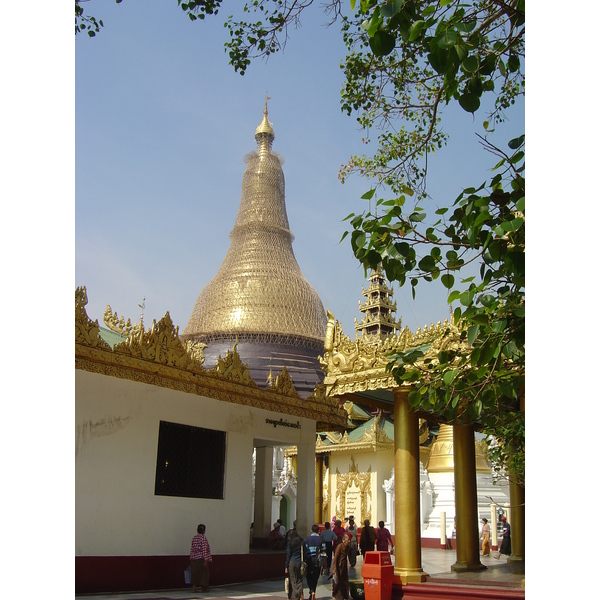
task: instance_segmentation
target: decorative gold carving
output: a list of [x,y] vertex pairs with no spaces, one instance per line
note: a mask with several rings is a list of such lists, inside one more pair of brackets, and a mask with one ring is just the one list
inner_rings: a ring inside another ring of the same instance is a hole
[[353,484],[360,490],[361,504],[361,514],[357,522],[362,523],[366,519],[371,520],[371,469],[370,465],[367,472],[359,473],[353,457],[351,456],[351,462],[348,473],[342,475],[336,467],[336,492],[337,506],[336,513],[345,516],[346,514],[346,494],[347,488]]
[[99,335],[100,328],[97,320],[92,322],[88,316],[85,307],[88,302],[86,286],[81,287],[77,287],[75,293],[75,344],[80,343],[92,347],[110,349],[110,345],[102,339]]
[[124,354],[145,360],[180,368],[205,371],[201,363],[192,357],[178,337],[178,329],[174,326],[168,311],[159,322],[153,321],[151,328],[147,331],[141,326],[137,335],[133,330],[125,342],[115,345],[113,351],[120,354]]
[[271,388],[260,390],[254,381],[248,378],[248,366],[242,364],[236,347],[211,372],[207,372],[188,345],[182,343],[168,313],[158,323],[154,322],[149,332],[142,329],[142,336],[132,336],[112,349],[99,335],[99,324],[91,321],[86,312],[87,297],[85,287],[76,289],[75,300],[75,322],[76,326],[75,363],[76,369],[148,384],[192,394],[316,421],[318,430],[341,429],[347,424],[346,413],[338,407],[336,400],[327,396],[322,385],[306,401],[294,394]]
[[[114,332],[127,337],[132,333],[133,327],[129,318],[126,323],[122,316],[119,320],[117,313],[113,313],[109,304],[107,307],[103,316],[103,320],[107,327]],[[139,324],[137,324],[137,330],[139,333]]]
[[368,421],[371,417],[363,414],[359,414],[355,409],[355,404],[350,401],[346,401],[343,406],[348,414],[348,418],[352,421]]
[[288,371],[286,367],[284,366],[280,374],[276,378],[275,382],[274,389],[280,393],[293,396],[300,397],[298,393],[294,388],[292,378]]
[[203,364],[205,360],[204,353],[204,349],[208,346],[205,343],[197,341],[192,340],[188,340],[184,342],[185,349],[192,359],[200,364]]
[[224,360],[219,356],[216,365],[208,372],[215,374],[221,378],[240,383],[254,387],[259,387],[251,378],[248,365],[244,364],[241,359],[237,350],[237,339],[234,344],[233,349],[229,351]]

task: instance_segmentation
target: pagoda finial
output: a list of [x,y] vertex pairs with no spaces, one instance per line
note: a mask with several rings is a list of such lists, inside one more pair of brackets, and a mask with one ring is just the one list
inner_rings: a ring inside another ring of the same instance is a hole
[[271,99],[266,92],[265,97],[265,103],[263,113],[263,118],[261,122],[257,128],[255,132],[255,138],[260,146],[261,139],[266,136],[268,144],[269,150],[271,144],[275,137],[274,131],[270,122],[268,118],[268,111],[267,102]]

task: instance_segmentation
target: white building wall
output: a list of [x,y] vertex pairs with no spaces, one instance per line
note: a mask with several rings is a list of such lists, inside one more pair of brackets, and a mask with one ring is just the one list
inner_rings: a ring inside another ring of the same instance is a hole
[[[252,517],[250,510],[252,495],[252,456],[255,438],[272,441],[274,445],[297,444],[316,435],[314,421],[271,412],[108,376],[76,370],[76,457],[75,461],[76,523],[76,555],[174,555],[187,554],[198,523],[207,525],[207,534],[213,554],[236,554],[248,552],[249,533]],[[154,496],[159,424],[160,420],[227,432],[224,500]],[[301,428],[275,427],[265,421],[276,417],[291,422],[300,421]]]

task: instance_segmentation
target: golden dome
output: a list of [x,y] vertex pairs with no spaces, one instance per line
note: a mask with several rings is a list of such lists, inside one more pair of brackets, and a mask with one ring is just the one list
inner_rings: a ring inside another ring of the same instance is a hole
[[323,305],[316,291],[304,277],[297,263],[292,247],[293,236],[289,228],[285,203],[285,182],[280,160],[271,150],[274,134],[265,103],[264,116],[255,133],[258,150],[249,155],[242,182],[242,196],[233,229],[230,234],[231,244],[218,273],[200,293],[182,337],[213,341],[237,335],[240,339],[255,336],[266,342],[283,339],[300,346],[308,341],[323,343],[326,327],[326,317]]

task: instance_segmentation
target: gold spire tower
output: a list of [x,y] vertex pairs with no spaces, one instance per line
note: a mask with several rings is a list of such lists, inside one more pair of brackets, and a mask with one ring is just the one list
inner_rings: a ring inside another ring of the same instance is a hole
[[357,336],[362,335],[366,342],[370,340],[374,342],[378,339],[383,339],[401,329],[401,319],[397,322],[394,315],[397,308],[396,302],[392,300],[394,291],[386,285],[386,279],[380,264],[376,269],[372,270],[369,278],[370,284],[368,290],[362,289],[362,295],[366,298],[364,303],[359,301],[359,311],[364,314],[360,324],[355,317],[355,331]]
[[[246,156],[247,166],[243,175],[241,200],[233,229],[230,234],[230,247],[217,274],[200,293],[188,323],[182,335],[183,339],[195,339],[211,345],[233,341],[269,344],[281,344],[309,349],[317,353],[322,351],[326,327],[326,317],[323,305],[316,291],[303,275],[297,263],[292,247],[293,236],[289,227],[285,202],[285,184],[280,157],[271,149],[275,136],[265,101],[263,117],[255,132],[257,150]],[[267,351],[273,356],[272,349],[263,348],[262,355],[266,358]],[[210,349],[206,349],[207,362]],[[271,362],[275,371],[277,363]]]

